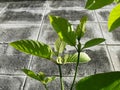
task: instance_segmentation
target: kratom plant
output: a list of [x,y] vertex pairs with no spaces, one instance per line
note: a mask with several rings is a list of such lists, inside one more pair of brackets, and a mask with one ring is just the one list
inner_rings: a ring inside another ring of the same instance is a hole
[[[90,61],[91,60],[87,53],[83,52],[84,49],[97,45],[105,41],[105,39],[103,38],[95,38],[88,41],[83,45],[81,43],[81,39],[84,35],[86,31],[86,27],[87,17],[85,17],[81,18],[80,22],[77,26],[75,30],[72,25],[71,25],[67,19],[57,16],[49,15],[50,24],[51,24],[53,28],[57,33],[59,37],[55,42],[55,46],[53,50],[49,45],[48,45],[42,42],[31,40],[22,40],[11,42],[10,45],[14,47],[16,49],[22,52],[36,56],[43,58],[50,61],[54,63],[58,66],[61,90],[64,90],[64,87],[62,71],[61,67],[63,64],[76,63],[75,73],[74,76],[73,81],[71,85],[70,90],[73,90],[73,88],[75,84],[78,68],[79,63],[86,63]],[[55,79],[55,76],[50,77],[46,77],[44,73],[43,72],[37,73],[37,74],[32,71],[28,69],[22,69],[23,72],[28,76],[32,78],[41,82],[44,86],[46,90],[48,90],[47,85],[47,84]],[[66,53],[68,54],[65,54],[63,53],[66,47],[66,45],[68,45],[72,46],[76,49],[76,53],[72,54]],[[78,89],[78,83],[76,89],[77,90],[86,90],[84,89]]]
[[[40,57],[44,58],[51,61],[57,65],[58,66],[60,78],[61,90],[64,90],[64,85],[62,75],[61,65],[71,63],[76,63],[75,73],[73,81],[71,85],[70,90],[73,90],[74,85],[76,86],[76,90],[120,90],[120,72],[115,72],[103,73],[89,76],[84,78],[80,80],[75,84],[76,77],[77,75],[77,71],[79,63],[86,63],[90,61],[91,60],[89,56],[84,52],[81,52],[85,49],[92,46],[102,43],[102,42],[106,40],[102,38],[96,38],[86,42],[83,46],[81,43],[81,39],[84,35],[86,31],[85,25],[88,18],[84,17],[80,20],[80,23],[75,30],[72,26],[66,19],[56,16],[50,15],[49,17],[51,25],[52,25],[54,29],[57,33],[59,37],[55,42],[55,51],[53,51],[51,47],[48,45],[38,41],[30,40],[23,40],[17,41],[10,43],[10,45],[17,49],[17,50]],[[120,26],[120,3],[119,5],[120,0],[88,0],[86,4],[86,8],[90,10],[93,10],[101,8],[114,2],[117,4],[110,13],[108,20],[108,30],[111,31],[115,30],[116,28]],[[47,85],[47,84],[55,79],[55,77],[54,76],[48,77],[47,78],[43,72],[37,73],[37,74],[30,70],[26,69],[22,69],[23,72],[30,77],[41,82],[44,86],[46,90],[48,90]],[[77,53],[73,54],[65,54],[63,53],[65,48],[67,44],[72,46],[75,47]]]

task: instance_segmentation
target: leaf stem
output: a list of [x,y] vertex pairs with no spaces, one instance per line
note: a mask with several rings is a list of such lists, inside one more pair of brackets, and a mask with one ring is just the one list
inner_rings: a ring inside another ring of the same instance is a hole
[[60,76],[60,80],[61,90],[64,90],[64,85],[62,77],[62,73],[61,66],[62,65],[58,64],[59,72]]
[[43,84],[45,88],[45,90],[49,90],[48,89],[46,84]]
[[[74,85],[76,78],[78,70],[79,62],[80,57],[80,53],[81,51],[79,47],[77,51],[78,53],[78,57],[75,69],[74,79],[73,80],[70,90],[73,90]],[[80,46],[80,43],[79,44]]]

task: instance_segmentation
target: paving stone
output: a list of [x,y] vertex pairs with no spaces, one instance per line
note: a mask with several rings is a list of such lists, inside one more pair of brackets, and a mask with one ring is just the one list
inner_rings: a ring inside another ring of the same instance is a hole
[[0,28],[1,28],[0,33],[0,42],[4,42],[7,43],[18,40],[23,39],[32,39],[36,40],[39,30],[39,27],[37,26],[21,25],[1,25]]
[[120,69],[120,46],[108,46],[109,52],[111,56],[114,67],[116,71],[119,71]]
[[44,1],[38,0],[40,1],[31,1],[17,2],[11,2],[8,6],[7,8],[10,9],[30,9],[28,8],[33,9],[37,9],[35,8],[40,9],[44,9],[46,5],[45,4],[45,0]]
[[6,10],[0,17],[0,23],[5,24],[40,24],[41,22],[44,10],[39,10],[35,12],[35,10],[31,11],[27,10],[17,10],[19,11],[15,10]]
[[1,11],[1,10],[5,8],[7,5],[7,3],[0,3],[0,13]]
[[29,64],[30,56],[28,55],[0,55],[0,73],[3,74],[23,74],[21,70],[21,69],[26,68],[27,68],[28,64]]
[[[91,58],[92,60],[88,63],[84,64],[80,64],[78,71],[78,76],[82,76],[82,77],[87,75],[91,75],[96,73],[107,72],[112,70],[113,68],[110,61],[109,60],[108,54],[105,47],[103,46],[96,46],[96,47],[85,50],[86,54],[87,52],[88,54]],[[57,65],[56,65],[48,60],[42,59],[35,57],[34,57],[32,61],[31,66],[30,68],[34,71],[36,72],[40,72],[40,71],[44,72],[48,75],[58,75],[59,73],[58,74],[58,69]],[[63,75],[66,76],[73,76],[73,75],[75,71],[75,64],[67,64],[62,66]],[[72,53],[76,51],[74,50],[69,50],[69,54],[71,51]]]
[[5,54],[7,46],[7,44],[0,44],[0,55]]
[[97,17],[99,22],[103,22],[106,21],[107,22],[108,21],[108,17],[110,13],[111,9],[97,9],[99,10],[95,10]]
[[51,9],[49,8],[54,9],[56,9],[69,7],[76,8],[74,7],[81,8],[83,9],[85,6],[85,1],[83,0],[69,1],[71,0],[61,0],[63,1],[59,0],[48,0],[48,8]]
[[120,28],[117,29],[111,32],[108,32],[108,30],[107,23],[100,23],[104,37],[105,37],[107,45],[108,44],[120,44]]
[[45,23],[49,23],[48,15],[54,15],[63,17],[67,19],[72,22],[79,22],[80,19],[84,16],[88,16],[88,21],[93,21],[93,22],[97,21],[97,20],[93,11],[83,10],[85,9],[81,10],[64,10],[66,9],[62,10],[56,10],[58,9],[54,10],[47,10],[45,14],[44,21]]
[[[28,78],[27,81],[26,86],[24,90],[45,90],[43,85],[41,83],[30,78]],[[61,90],[60,87],[60,82],[58,77],[57,76],[56,80],[53,81],[47,85],[48,89],[51,90]],[[73,79],[73,77],[63,77],[65,86],[65,90],[69,90]],[[78,80],[81,78],[77,77]],[[75,90],[74,88],[73,90]]]
[[[83,44],[87,41],[94,38],[102,38],[103,37],[101,31],[100,32],[100,28],[98,24],[99,23],[96,23],[88,22],[86,26],[86,31],[85,36],[81,39],[81,43]],[[43,24],[41,35],[39,37],[39,41],[41,41],[48,44],[54,44],[55,41],[57,37],[58,37],[56,33],[50,24]],[[76,28],[78,24],[73,24],[74,28]]]
[[0,90],[22,90],[23,80],[24,82],[24,77],[8,76],[2,76],[1,74],[0,79]]

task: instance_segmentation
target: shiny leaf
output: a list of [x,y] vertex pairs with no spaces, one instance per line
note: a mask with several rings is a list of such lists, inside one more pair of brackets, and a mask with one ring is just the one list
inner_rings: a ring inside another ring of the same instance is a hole
[[79,81],[78,82],[76,85],[76,90],[120,90],[120,72],[111,72],[107,73],[103,73],[89,76],[84,78]]
[[87,2],[85,8],[90,9],[88,10],[93,10],[101,8],[112,3],[114,0],[87,0]]
[[103,38],[94,38],[96,39],[92,39],[86,42],[83,48],[86,48],[94,46],[99,44],[105,41],[105,39]]
[[30,54],[44,58],[50,59],[52,56],[52,49],[50,48],[51,47],[43,43],[37,41],[31,40],[19,40],[21,41],[16,41],[9,44],[12,46],[16,49],[22,52]]
[[109,31],[113,31],[114,30],[120,26],[120,4],[118,4],[118,5],[114,7],[110,13],[109,17],[108,18],[108,27]]
[[62,40],[69,44],[69,45],[74,46],[76,45],[76,35],[71,24],[68,22],[68,20],[58,16],[49,15],[49,18],[50,22],[54,29]]

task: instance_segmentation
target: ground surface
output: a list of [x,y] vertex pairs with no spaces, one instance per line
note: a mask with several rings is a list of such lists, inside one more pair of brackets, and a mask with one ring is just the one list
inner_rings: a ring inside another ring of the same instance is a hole
[[[120,70],[120,28],[115,31],[111,33],[108,32],[107,27],[107,16],[108,16],[111,9],[114,5],[113,4],[98,10],[89,11],[85,9],[84,8],[85,4],[85,0],[61,1],[52,1],[48,0],[50,1],[33,1],[25,2],[27,1],[21,2],[6,2],[0,3],[0,90],[44,90],[43,86],[38,82],[30,78],[27,78],[21,71],[22,68],[28,68],[35,71],[36,72],[42,71],[44,72],[48,75],[54,75],[58,76],[59,72],[58,74],[57,66],[50,62],[46,60],[40,59],[40,58],[24,54],[17,51],[8,45],[8,43],[14,41],[22,39],[29,39],[38,40],[51,45],[52,47],[54,43],[54,42],[57,37],[57,35],[52,29],[52,28],[49,23],[48,18],[48,14],[51,14],[61,16],[66,18],[70,20],[71,23],[75,26],[79,23],[79,19],[84,15],[88,16],[87,28],[87,32],[82,40],[83,43],[88,40],[97,37],[104,37],[106,40],[106,42],[92,48],[87,49],[86,51],[90,56],[92,59],[89,63],[85,64],[80,64],[78,71],[79,71],[78,76],[78,78],[93,74],[104,72],[107,72],[116,70]],[[67,64],[69,65],[64,65],[62,69],[63,71],[64,76],[65,90],[69,90],[69,87],[72,81],[72,79],[75,69],[75,65],[73,64]],[[49,89],[52,90],[60,90],[59,85],[59,79],[56,79],[55,81],[48,85]],[[69,46],[67,49],[68,52],[73,51],[75,50]]]

